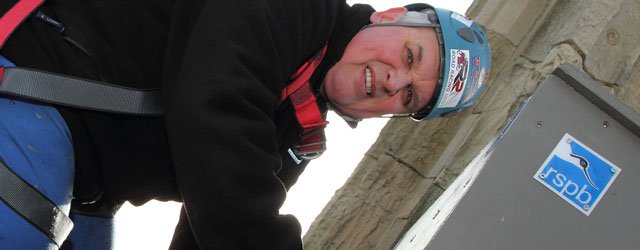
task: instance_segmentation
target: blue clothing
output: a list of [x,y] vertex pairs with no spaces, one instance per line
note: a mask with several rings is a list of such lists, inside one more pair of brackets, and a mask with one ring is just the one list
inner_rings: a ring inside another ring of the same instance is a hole
[[[71,203],[74,178],[74,158],[72,140],[68,127],[56,109],[50,106],[7,96],[0,95],[0,157],[11,170],[47,197],[68,215]],[[56,245],[45,235],[26,221],[4,203],[0,201],[0,249],[57,249]],[[0,56],[0,65],[13,66],[9,61]]]

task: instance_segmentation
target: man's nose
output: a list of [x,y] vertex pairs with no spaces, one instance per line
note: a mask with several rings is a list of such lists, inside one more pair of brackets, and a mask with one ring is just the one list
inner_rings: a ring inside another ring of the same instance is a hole
[[411,84],[411,80],[409,74],[405,73],[406,72],[394,71],[389,71],[387,74],[386,80],[382,85],[385,91],[388,95],[392,96],[394,95],[407,86]]

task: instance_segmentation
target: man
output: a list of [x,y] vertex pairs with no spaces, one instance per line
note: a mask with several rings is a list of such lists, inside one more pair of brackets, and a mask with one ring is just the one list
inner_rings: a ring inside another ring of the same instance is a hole
[[[298,249],[302,247],[299,224],[293,216],[278,214],[288,189],[293,184],[308,162],[322,152],[324,115],[330,107],[353,125],[360,119],[386,115],[410,116],[417,120],[438,117],[459,111],[471,105],[478,96],[489,69],[488,40],[476,24],[445,10],[435,10],[425,5],[407,6],[420,12],[408,12],[405,7],[376,12],[368,5],[349,6],[342,0],[292,1],[103,1],[53,0],[43,5],[15,31],[0,53],[18,66],[34,68],[136,88],[161,88],[162,117],[142,117],[87,110],[83,108],[55,105],[72,137],[75,162],[74,204],[71,213],[106,217],[125,201],[140,205],[151,199],[182,201],[183,207],[171,249]],[[76,222],[76,228],[63,247],[78,244],[73,234],[84,229]],[[0,5],[3,12],[15,5],[11,2]],[[23,101],[10,97],[3,97],[12,101]]]
[[[410,28],[399,26],[387,26],[377,27],[371,26],[357,33],[347,46],[341,59],[328,71],[325,81],[324,90],[330,102],[336,110],[355,118],[367,118],[389,114],[416,113],[426,106],[432,95],[438,80],[440,65],[440,48],[435,29]],[[370,20],[372,24],[385,23],[394,23],[406,17],[407,8],[394,8],[383,12],[376,12],[371,15]]]

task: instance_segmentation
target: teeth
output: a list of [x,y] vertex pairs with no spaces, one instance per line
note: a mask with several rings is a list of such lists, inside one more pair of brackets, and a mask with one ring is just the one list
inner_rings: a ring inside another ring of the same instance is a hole
[[372,78],[371,73],[369,67],[365,68],[365,79],[366,93],[367,95],[371,95],[372,93],[372,84],[371,82]]

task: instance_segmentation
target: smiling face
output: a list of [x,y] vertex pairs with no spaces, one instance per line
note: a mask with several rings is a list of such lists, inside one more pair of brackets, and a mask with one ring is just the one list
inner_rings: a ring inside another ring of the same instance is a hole
[[[437,83],[440,64],[440,49],[435,31],[431,28],[396,26],[378,26],[364,29],[357,33],[347,46],[342,57],[328,72],[325,78],[324,85],[325,94],[335,109],[353,118],[367,118],[390,114],[403,114],[416,112],[427,105],[432,96]],[[371,23],[391,22],[396,21],[406,13],[406,8],[396,8],[381,12],[377,12],[371,15]]]

